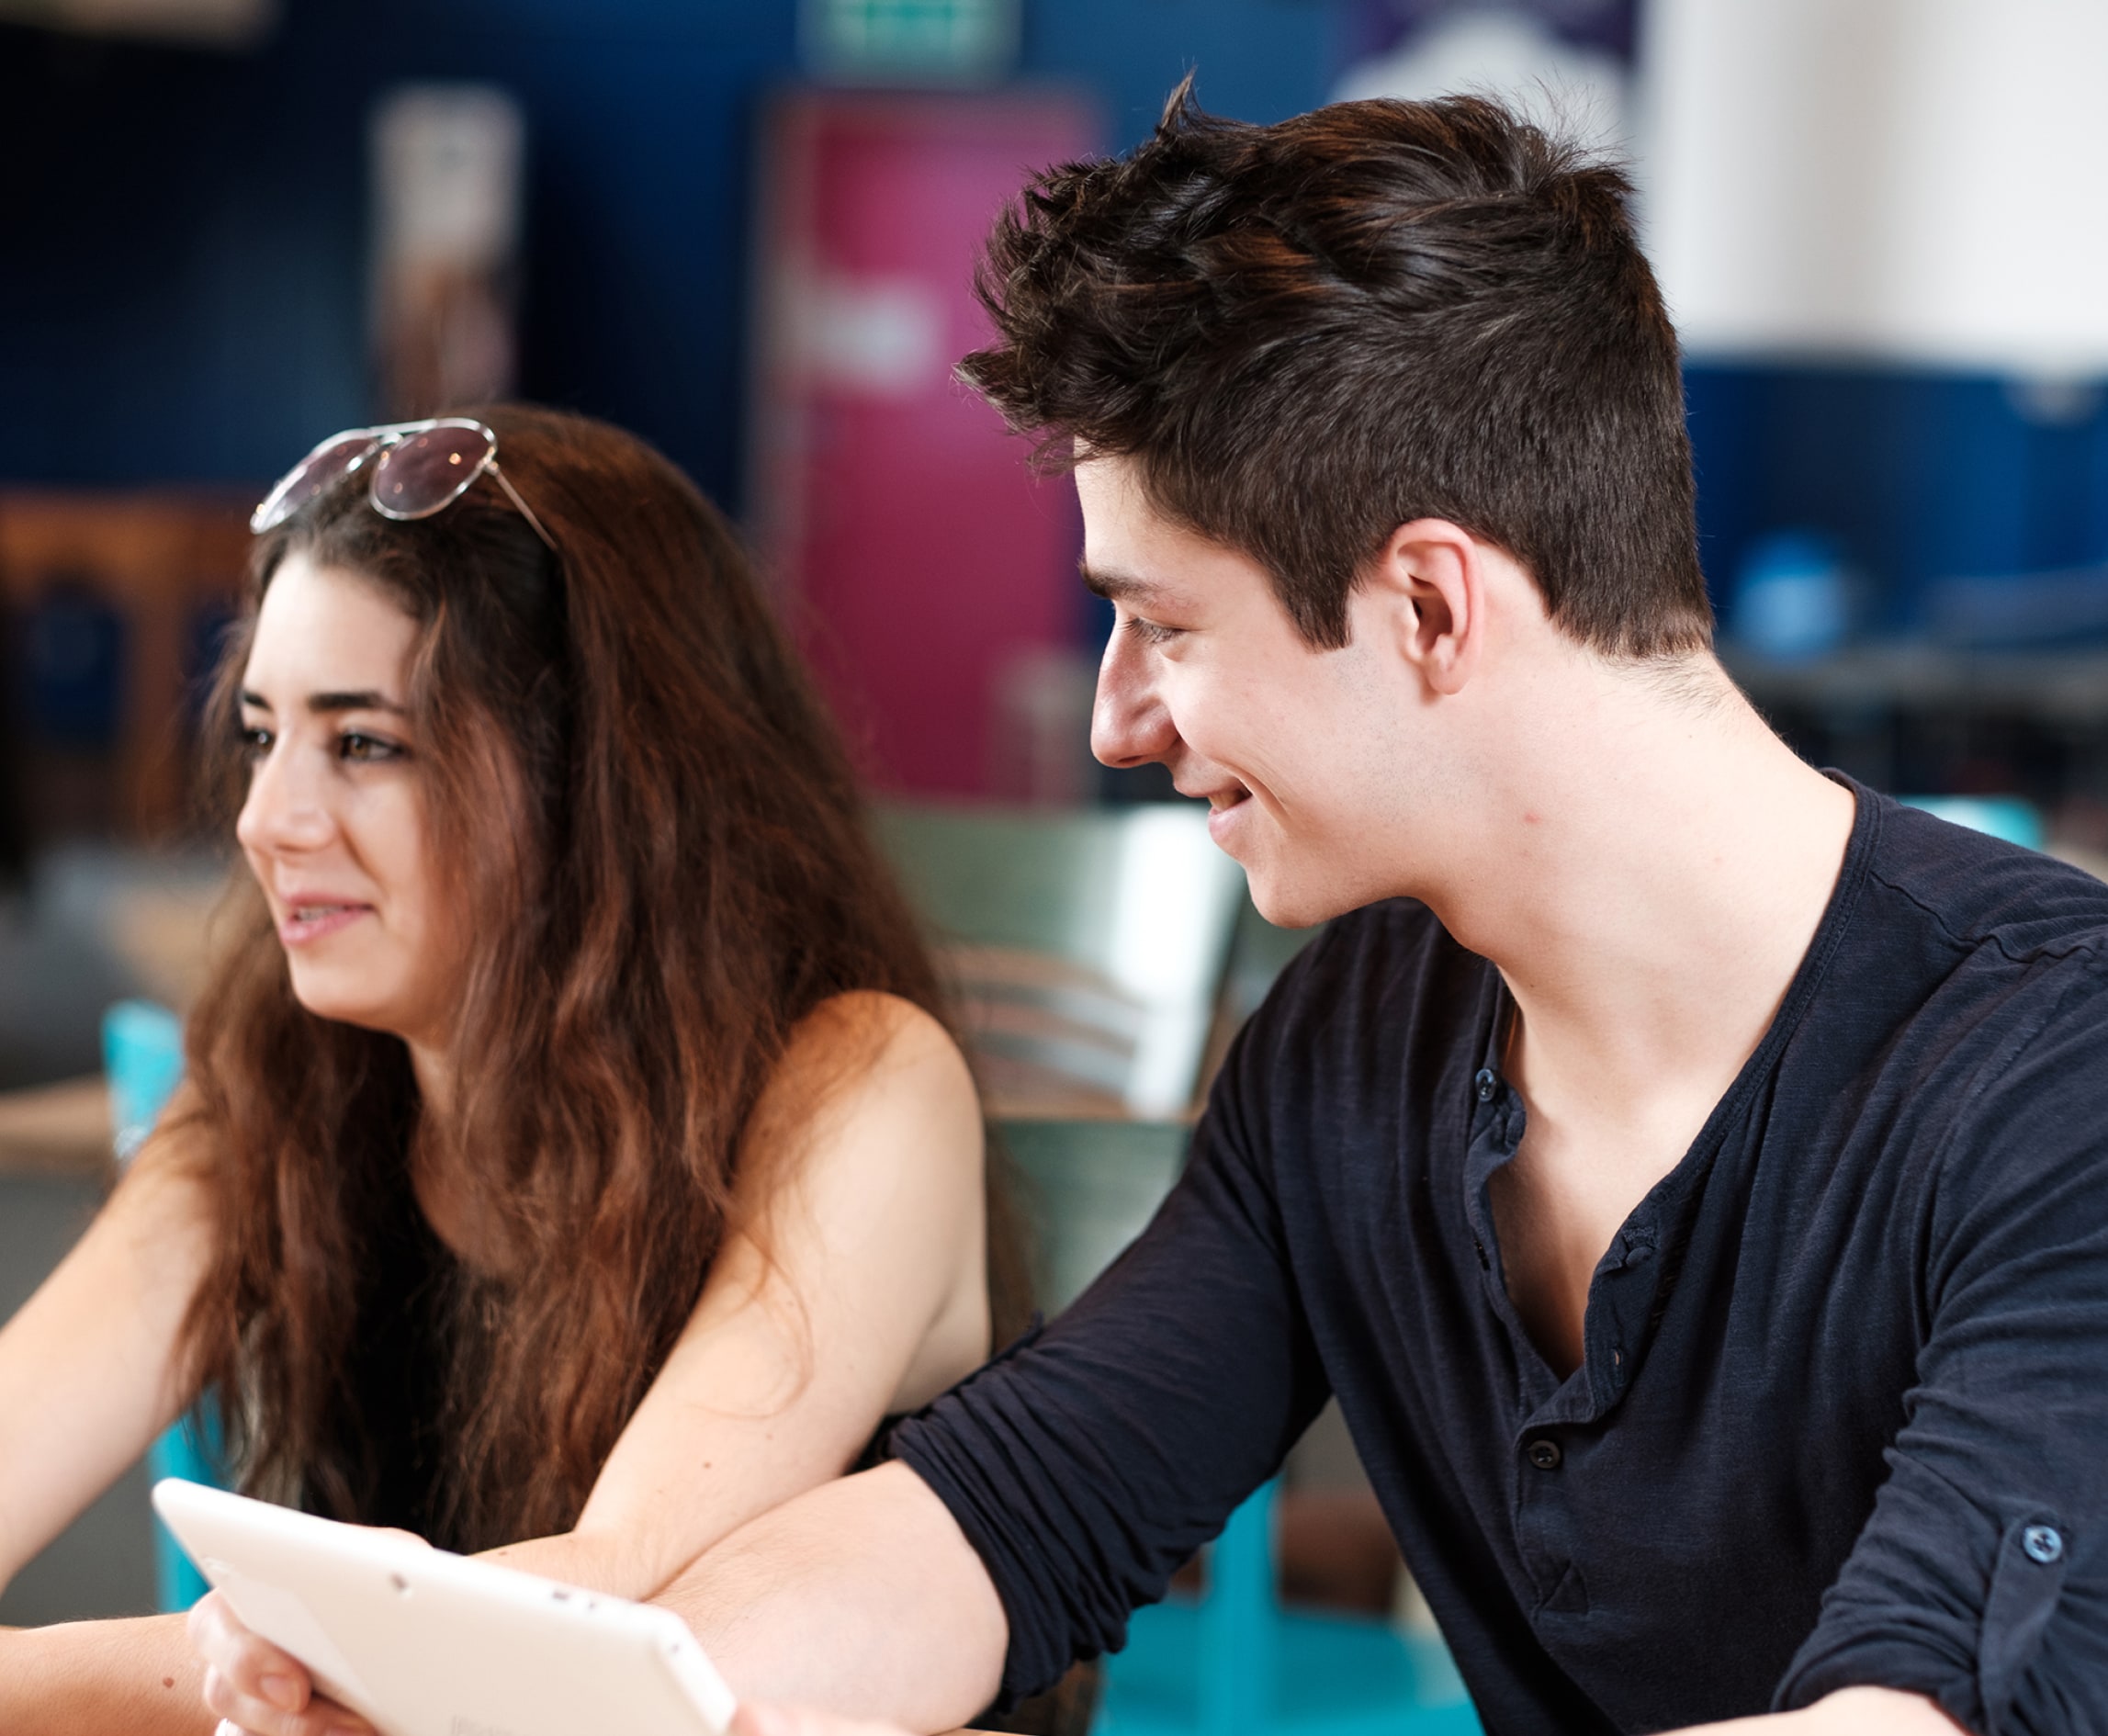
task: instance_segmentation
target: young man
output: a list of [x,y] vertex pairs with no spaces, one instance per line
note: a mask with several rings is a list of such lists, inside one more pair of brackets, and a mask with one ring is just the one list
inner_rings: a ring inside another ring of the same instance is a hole
[[[1069,1313],[897,1431],[896,1463],[816,1492],[738,1533],[668,1591],[742,1690],[938,1730],[1107,1648],[1336,1393],[1383,1505],[1493,1736],[1673,1730],[1730,1718],[1813,1733],[2108,1730],[2108,887],[1806,768],[1770,735],[1711,657],[1674,336],[1625,216],[1626,185],[1480,101],[1344,105],[1267,129],[1209,120],[1180,102],[1132,158],[1050,174],[998,232],[984,282],[1000,339],[964,370],[1016,424],[1075,452],[1088,581],[1117,607],[1093,728],[1101,759],[1167,764],[1277,922],[1330,922],[1236,1043],[1176,1192],[1141,1242]],[[249,1663],[206,1619],[233,1713]]]

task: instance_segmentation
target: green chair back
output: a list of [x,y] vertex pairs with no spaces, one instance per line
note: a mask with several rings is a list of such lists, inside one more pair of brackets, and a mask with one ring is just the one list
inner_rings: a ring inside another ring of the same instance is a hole
[[[1058,811],[896,804],[876,811],[876,833],[950,971],[978,1059],[1018,1069],[1025,1080],[1065,1079],[1099,1100],[1096,1112],[1155,1118],[1181,1115],[1190,1109],[1242,895],[1242,873],[1213,847],[1198,804],[1145,805],[1125,809]],[[984,1077],[1001,1108],[1001,1083]]]

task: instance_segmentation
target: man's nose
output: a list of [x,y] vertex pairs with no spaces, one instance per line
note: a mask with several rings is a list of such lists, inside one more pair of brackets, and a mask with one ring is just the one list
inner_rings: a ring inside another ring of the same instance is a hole
[[1167,759],[1178,737],[1170,716],[1150,677],[1145,650],[1120,627],[1115,626],[1101,659],[1092,716],[1090,745],[1095,757],[1109,767],[1128,768]]
[[333,834],[334,821],[316,772],[298,763],[302,757],[292,753],[281,742],[254,762],[249,789],[235,825],[238,841],[247,850],[263,851],[311,850],[327,843]]

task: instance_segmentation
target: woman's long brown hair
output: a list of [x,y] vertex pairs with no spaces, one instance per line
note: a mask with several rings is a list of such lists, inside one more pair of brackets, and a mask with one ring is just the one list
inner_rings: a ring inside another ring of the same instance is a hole
[[[640,441],[583,418],[513,406],[485,411],[505,472],[562,550],[558,560],[490,479],[431,519],[396,524],[373,512],[356,476],[259,541],[244,614],[222,663],[212,704],[220,791],[239,802],[238,694],[255,612],[278,564],[292,550],[376,582],[419,623],[408,695],[433,854],[446,898],[475,938],[455,1037],[456,1098],[444,1125],[424,1124],[402,1043],[307,1012],[293,997],[282,950],[254,885],[237,894],[239,930],[189,1021],[187,1059],[220,1227],[216,1254],[185,1329],[191,1368],[220,1397],[244,1487],[355,1516],[372,1467],[340,1426],[362,1272],[390,1199],[400,1208],[412,1133],[473,1189],[473,1217],[499,1227],[509,1279],[479,1278],[461,1290],[450,1324],[445,1540],[468,1549],[566,1528],[694,1305],[726,1227],[739,1136],[795,1023],[831,995],[883,989],[941,1015],[938,986],[912,919],[868,837],[847,759],[726,524],[683,476]],[[999,1320],[1016,1286],[998,1213],[990,1229]]]

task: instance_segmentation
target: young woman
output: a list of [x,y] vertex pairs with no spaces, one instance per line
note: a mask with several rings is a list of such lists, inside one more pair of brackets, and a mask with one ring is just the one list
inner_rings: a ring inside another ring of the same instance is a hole
[[[217,973],[189,1020],[186,1084],[76,1251],[0,1335],[0,1584],[4,1584],[201,1393],[217,1398],[244,1489],[630,1596],[645,1596],[743,1520],[851,1466],[888,1415],[916,1407],[984,1358],[992,1336],[981,1118],[909,918],[865,835],[848,765],[725,524],[669,463],[614,428],[543,411],[507,409],[325,442],[258,508],[253,585],[218,686],[211,723],[246,864]],[[0,1730],[189,1730],[211,1726],[179,1618],[0,1633]]]

